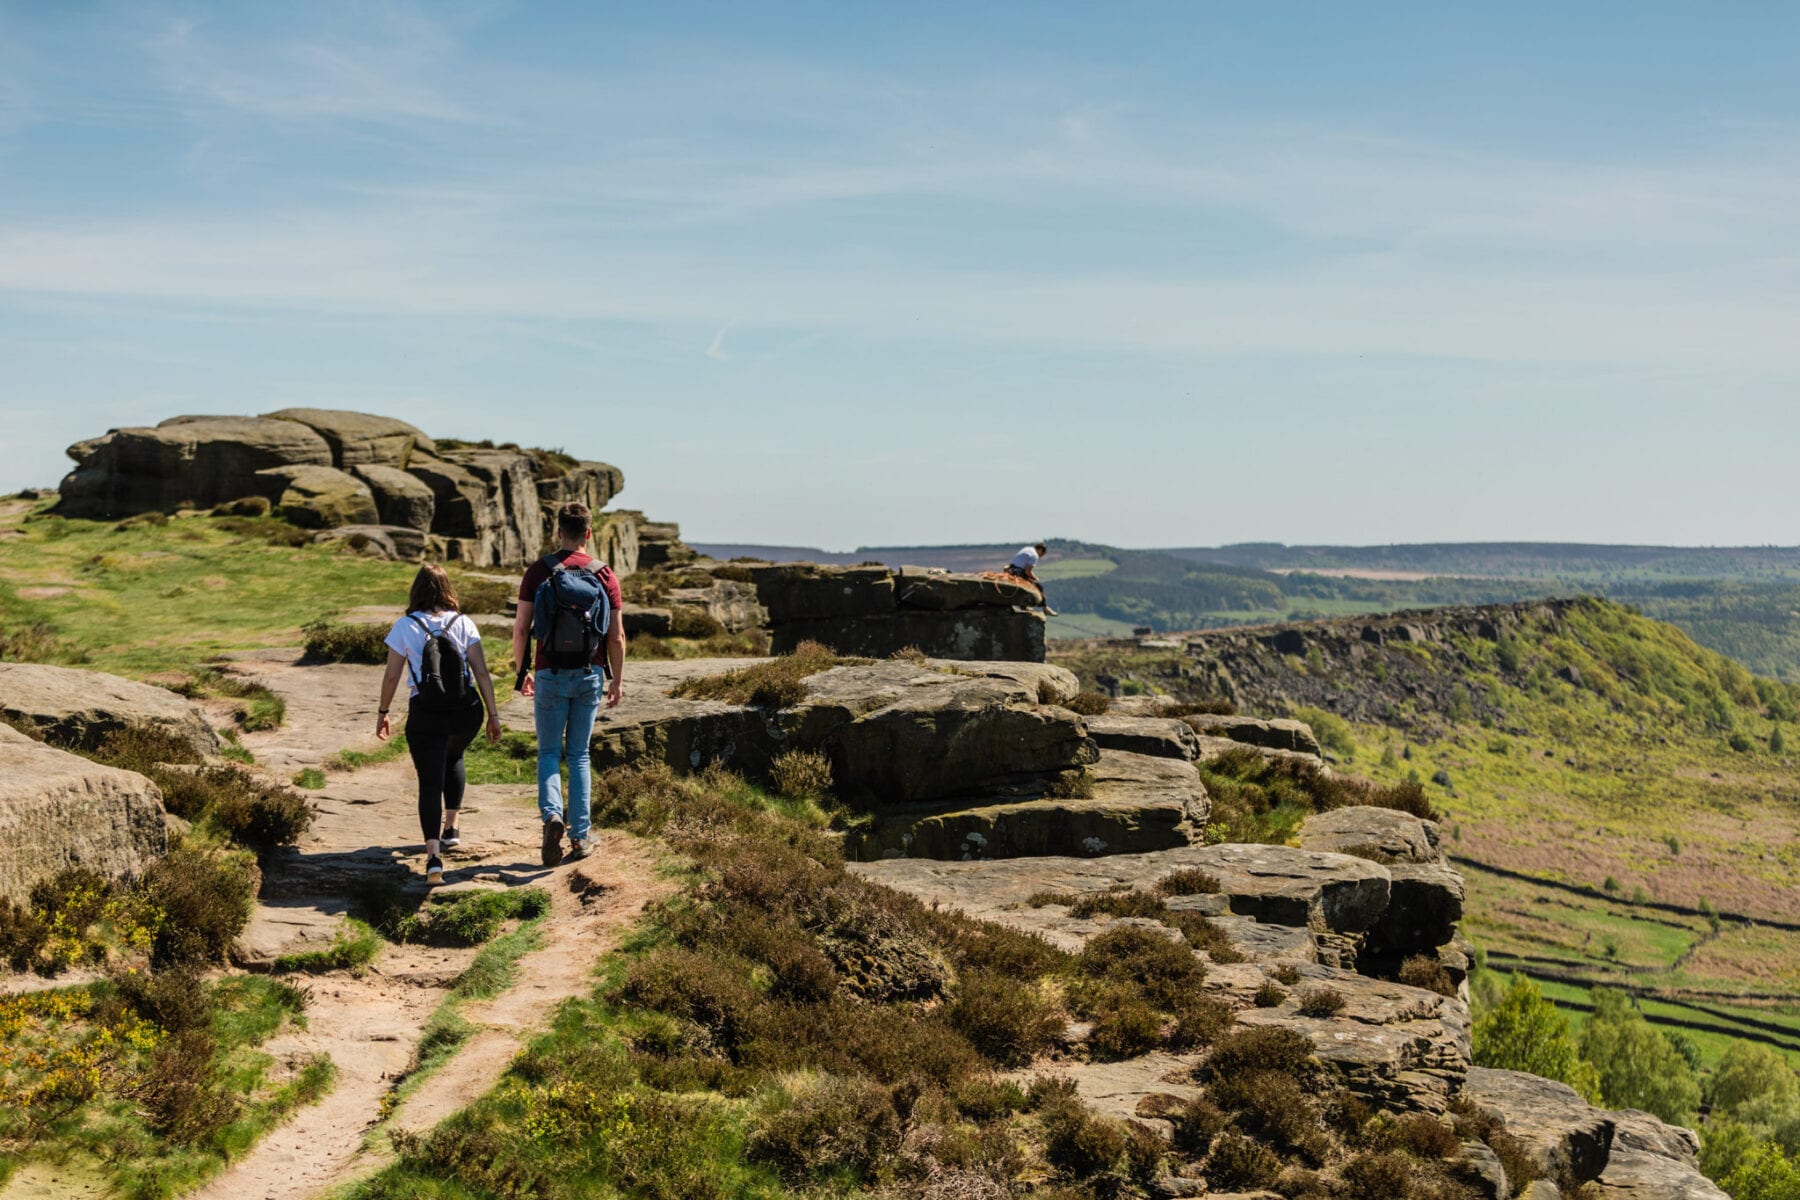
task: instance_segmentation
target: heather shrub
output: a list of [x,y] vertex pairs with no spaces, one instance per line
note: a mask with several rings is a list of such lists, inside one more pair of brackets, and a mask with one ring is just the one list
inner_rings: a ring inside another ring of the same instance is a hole
[[1338,989],[1322,985],[1303,990],[1299,995],[1299,1010],[1302,1015],[1315,1018],[1333,1017],[1345,1007],[1346,999]]
[[1102,715],[1108,712],[1111,706],[1111,699],[1103,693],[1084,690],[1065,702],[1063,706],[1079,715],[1088,716]]
[[1285,990],[1279,986],[1272,980],[1265,980],[1253,995],[1252,999],[1255,1006],[1261,1008],[1270,1008],[1278,1006],[1285,1001],[1287,994]]
[[805,678],[839,665],[842,660],[832,651],[817,642],[802,642],[792,652],[767,662],[728,671],[721,674],[684,680],[670,691],[671,696],[769,708],[786,708],[798,703],[808,694]]
[[848,1171],[854,1178],[868,1178],[899,1149],[902,1126],[889,1091],[868,1081],[828,1076],[796,1093],[786,1105],[763,1112],[745,1147],[751,1160],[771,1163],[789,1178]]
[[164,915],[150,948],[153,964],[160,968],[183,963],[220,962],[250,918],[257,881],[255,869],[236,856],[208,852],[181,844],[147,868],[141,882],[142,895]]
[[974,970],[963,973],[949,1016],[951,1024],[981,1053],[1001,1066],[1016,1067],[1028,1064],[1035,1055],[1049,1048],[1062,1033],[1066,1022],[1060,1007],[1040,990],[1014,977],[989,971]]
[[1090,940],[1075,960],[1078,971],[1090,979],[1139,986],[1150,1002],[1166,1009],[1172,1008],[1203,982],[1205,968],[1188,947],[1162,934],[1136,925],[1123,925],[1108,929]]
[[1073,899],[1070,906],[1072,917],[1087,919],[1096,916],[1159,918],[1166,912],[1166,905],[1160,897],[1140,890],[1089,892]]
[[1226,1127],[1229,1117],[1207,1097],[1194,1097],[1187,1100],[1177,1109],[1167,1115],[1173,1127],[1173,1143],[1177,1149],[1196,1156],[1206,1154],[1216,1138]]
[[1280,1174],[1282,1163],[1271,1151],[1239,1133],[1226,1131],[1214,1141],[1205,1169],[1208,1182],[1220,1190],[1251,1190],[1269,1187]]
[[1205,1065],[1208,1075],[1217,1079],[1257,1070],[1271,1070],[1294,1074],[1306,1067],[1313,1057],[1310,1039],[1295,1030],[1279,1027],[1247,1027],[1230,1034],[1213,1049]]
[[1132,992],[1122,989],[1108,994],[1100,1003],[1086,1046],[1096,1059],[1116,1060],[1134,1057],[1155,1048],[1162,1040],[1162,1019],[1156,1008]]
[[1422,954],[1409,957],[1403,961],[1399,973],[1399,982],[1432,991],[1448,997],[1457,995],[1457,989],[1444,965],[1435,956]]
[[1191,997],[1178,1004],[1174,1010],[1175,1024],[1167,1038],[1168,1047],[1177,1050],[1188,1050],[1214,1045],[1235,1023],[1235,1013],[1231,1006],[1219,1000],[1205,997]]
[[778,796],[799,800],[816,799],[830,792],[833,785],[832,771],[829,758],[821,752],[795,749],[787,751],[776,757],[771,766],[770,781],[772,789]]
[[1222,889],[1219,880],[1211,874],[1200,868],[1181,868],[1158,880],[1155,890],[1164,896],[1180,896],[1202,894],[1217,894]]

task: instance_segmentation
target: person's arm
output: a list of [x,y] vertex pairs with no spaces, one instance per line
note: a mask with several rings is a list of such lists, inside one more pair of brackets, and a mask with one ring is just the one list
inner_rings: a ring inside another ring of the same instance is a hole
[[528,670],[530,634],[534,604],[530,601],[521,599],[518,603],[512,637],[512,652],[515,669],[524,671],[518,689],[524,696],[532,696],[534,692],[534,679]]
[[485,704],[487,713],[486,730],[490,743],[498,743],[501,735],[501,728],[493,685],[481,643],[478,639],[468,646],[467,661],[473,670],[477,686]]
[[392,735],[392,725],[389,712],[400,678],[406,667],[406,660],[401,654],[390,647],[381,687],[376,735],[378,740],[385,741]]
[[625,660],[626,641],[622,617],[616,611],[608,631],[605,650],[610,676],[607,689],[606,708],[618,706],[622,698],[622,672]]

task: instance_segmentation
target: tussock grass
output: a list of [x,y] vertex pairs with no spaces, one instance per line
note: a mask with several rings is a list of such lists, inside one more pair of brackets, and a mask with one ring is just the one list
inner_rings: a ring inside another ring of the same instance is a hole
[[334,938],[330,946],[323,949],[280,956],[272,963],[272,970],[278,974],[294,973],[317,974],[343,970],[358,973],[372,961],[382,948],[383,940],[377,932],[356,918],[346,918],[344,926]]
[[798,703],[808,694],[805,678],[837,666],[846,661],[818,642],[803,642],[792,652],[769,661],[715,675],[685,680],[672,689],[671,695],[685,699],[712,700],[732,704],[771,708],[789,707]]

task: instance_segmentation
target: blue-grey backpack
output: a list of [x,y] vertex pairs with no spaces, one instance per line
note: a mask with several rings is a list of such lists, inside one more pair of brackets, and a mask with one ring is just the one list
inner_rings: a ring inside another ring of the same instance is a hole
[[590,563],[571,567],[552,554],[543,559],[550,572],[534,593],[532,625],[533,635],[548,653],[571,657],[579,655],[582,662],[592,662],[608,633],[613,615],[612,605],[600,573],[611,573],[607,565]]

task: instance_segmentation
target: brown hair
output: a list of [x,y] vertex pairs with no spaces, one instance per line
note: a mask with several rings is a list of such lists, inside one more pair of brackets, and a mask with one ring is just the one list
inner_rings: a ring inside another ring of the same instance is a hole
[[567,538],[576,538],[588,532],[591,527],[591,511],[585,504],[578,502],[565,503],[558,511],[557,516],[558,533]]
[[421,566],[412,583],[408,599],[408,612],[423,612],[460,611],[459,601],[445,569],[435,564],[427,563]]

